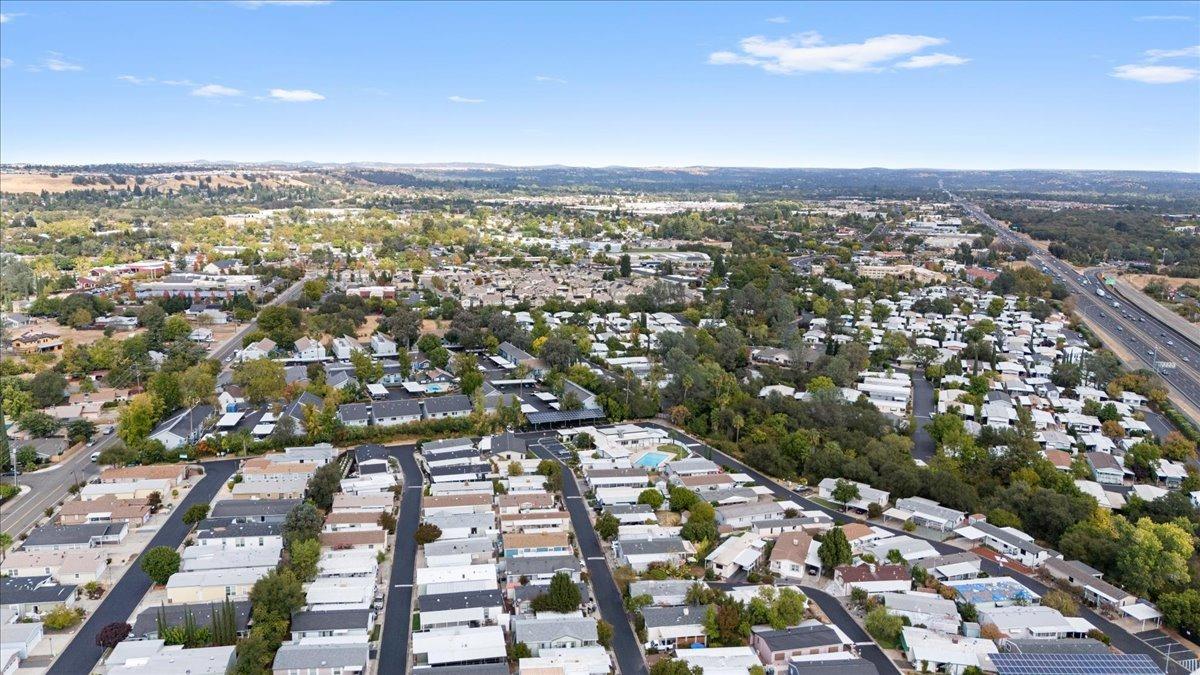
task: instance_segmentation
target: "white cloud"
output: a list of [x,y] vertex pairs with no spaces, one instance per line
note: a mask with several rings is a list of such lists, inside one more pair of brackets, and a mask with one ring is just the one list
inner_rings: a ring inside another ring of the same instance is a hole
[[309,102],[325,100],[324,96],[314,91],[302,89],[292,90],[275,88],[270,90],[269,94],[271,99],[287,102]]
[[331,4],[332,0],[236,0],[231,4],[247,9],[257,9],[266,6],[289,6],[293,7],[314,6],[326,5]]
[[789,23],[788,17],[784,16],[775,16],[765,20],[769,23],[776,24],[784,24]]
[[941,53],[934,53],[932,54],[914,56],[900,63],[896,64],[897,68],[915,69],[944,66],[952,66],[963,65],[969,62],[970,59],[953,55]]
[[0,13],[0,24],[3,24],[11,22],[14,19],[21,16],[26,16],[22,13]]
[[471,98],[455,95],[448,97],[448,101],[459,104],[480,104],[484,102],[484,99]]
[[156,81],[153,77],[142,77],[131,75],[120,75],[115,79],[136,85],[143,85],[152,83]]
[[214,98],[215,97],[229,97],[238,96],[242,94],[240,90],[217,84],[207,84],[194,89],[190,94],[194,96]]
[[8,58],[0,58],[0,68],[7,68],[13,65],[13,60]]
[[1136,17],[1134,20],[1138,22],[1182,22],[1193,21],[1194,17],[1183,15],[1147,15]]
[[544,75],[536,75],[534,78],[536,82],[545,83],[566,84],[566,80],[556,77]]
[[40,72],[46,70],[56,72],[62,72],[79,71],[84,70],[82,66],[67,60],[59,52],[47,52],[47,56],[42,59],[38,64],[27,66],[27,70],[31,72]]
[[1113,77],[1149,84],[1172,84],[1185,82],[1193,80],[1200,76],[1200,72],[1195,69],[1175,66],[1147,65],[1130,64],[1118,66],[1111,73]]
[[784,74],[823,72],[871,72],[898,65],[897,61],[903,57],[914,55],[927,48],[944,44],[946,39],[920,35],[891,34],[868,38],[860,43],[827,44],[818,32],[806,32],[792,37],[772,39],[761,36],[748,37],[740,41],[741,52],[720,51],[710,54],[708,63],[715,65],[746,65],[760,67],[769,73]]
[[1179,49],[1167,50],[1154,49],[1145,51],[1146,61],[1155,62],[1167,59],[1180,58],[1200,58],[1200,44]]

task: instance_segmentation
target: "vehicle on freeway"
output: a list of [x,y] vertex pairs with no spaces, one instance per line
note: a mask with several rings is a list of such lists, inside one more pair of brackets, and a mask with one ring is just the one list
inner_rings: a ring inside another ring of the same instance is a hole
[[90,461],[95,462],[99,460],[101,453],[99,452],[93,452],[90,456]]

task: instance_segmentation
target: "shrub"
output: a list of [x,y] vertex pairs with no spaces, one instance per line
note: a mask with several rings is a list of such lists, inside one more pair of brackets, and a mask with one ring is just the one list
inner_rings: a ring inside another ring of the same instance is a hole
[[122,622],[113,622],[103,627],[97,634],[95,638],[95,645],[109,649],[113,648],[122,641],[126,639],[132,630],[132,625]]
[[420,545],[431,543],[440,539],[442,532],[438,526],[428,523],[422,523],[416,530],[414,537],[415,541]]
[[170,577],[179,570],[181,559],[180,554],[172,548],[165,546],[158,546],[148,551],[143,557],[140,564],[141,568],[153,582],[160,585],[166,584]]
[[60,606],[51,610],[42,616],[43,623],[46,628],[52,630],[63,630],[77,625],[81,620],[83,616],[83,609],[72,609],[64,606]]

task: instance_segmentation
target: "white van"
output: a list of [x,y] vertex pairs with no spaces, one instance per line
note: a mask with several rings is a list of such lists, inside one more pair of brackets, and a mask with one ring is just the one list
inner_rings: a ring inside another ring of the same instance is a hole
[[93,452],[90,456],[90,460],[93,462],[97,462],[99,460],[101,453],[99,452]]

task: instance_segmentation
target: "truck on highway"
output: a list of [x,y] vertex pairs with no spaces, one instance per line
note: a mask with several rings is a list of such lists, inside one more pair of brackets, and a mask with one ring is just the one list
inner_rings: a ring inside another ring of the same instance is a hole
[[1095,291],[1097,296],[1102,297],[1102,298],[1106,296],[1106,294],[1102,289],[1098,288]]

